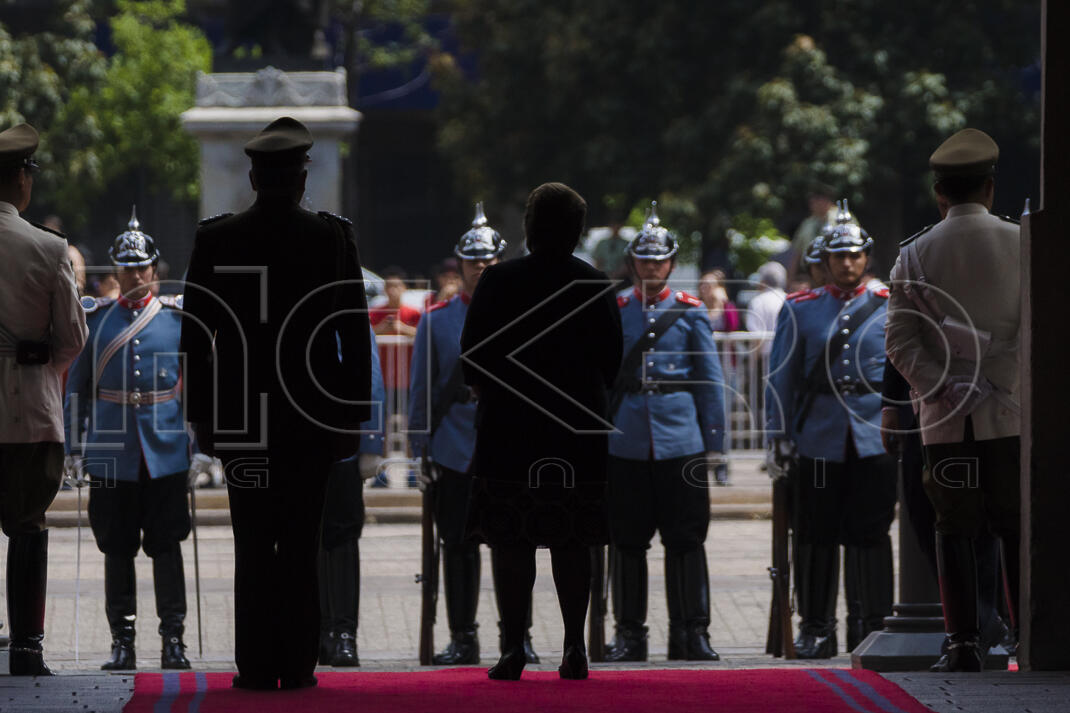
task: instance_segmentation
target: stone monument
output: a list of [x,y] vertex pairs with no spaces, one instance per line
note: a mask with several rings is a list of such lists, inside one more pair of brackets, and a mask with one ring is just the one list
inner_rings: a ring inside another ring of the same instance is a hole
[[282,116],[289,116],[305,123],[316,142],[309,153],[310,159],[304,204],[309,209],[342,213],[341,143],[357,129],[362,114],[348,106],[345,69],[332,72],[284,72],[272,66],[253,73],[201,74],[198,79],[195,106],[182,114],[183,125],[200,143],[201,217],[243,210],[253,202],[254,196],[248,177],[249,161],[242,146],[270,122]]

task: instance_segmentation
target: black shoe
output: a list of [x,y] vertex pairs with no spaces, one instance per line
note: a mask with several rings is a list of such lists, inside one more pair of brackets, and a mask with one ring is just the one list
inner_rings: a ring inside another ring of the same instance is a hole
[[184,652],[186,648],[180,635],[173,633],[162,637],[161,664],[161,668],[166,669],[178,669],[182,670],[191,668],[191,664]]
[[360,666],[358,657],[355,636],[348,632],[340,632],[336,638],[336,642],[333,654],[330,660],[330,665],[334,667],[356,667]]
[[691,661],[720,661],[719,654],[710,646],[708,631],[704,625],[693,625],[687,628],[686,635],[686,660]]
[[50,676],[54,675],[43,660],[43,653],[40,648],[11,645],[9,647],[9,673],[13,676]]
[[292,678],[288,677],[282,677],[280,683],[280,688],[284,690],[293,690],[318,686],[318,681],[314,675],[307,675],[309,676]]
[[451,640],[445,650],[433,656],[432,661],[433,665],[457,666],[462,665],[478,665],[480,658],[478,637],[474,628],[466,631],[451,632]]
[[525,633],[523,648],[524,648],[525,659],[527,663],[536,664],[540,663],[540,659],[536,652],[534,651],[530,634],[530,632]]
[[136,657],[133,632],[113,632],[112,650],[110,659],[102,665],[101,669],[106,671],[127,670],[136,670]]
[[248,676],[243,676],[239,674],[234,676],[232,680],[232,687],[247,690],[278,690],[278,679],[256,678]]
[[864,625],[862,619],[848,618],[846,621],[846,636],[847,640],[846,644],[848,653],[852,651],[859,646],[866,637],[864,630]]
[[519,680],[526,663],[526,659],[522,647],[511,650],[502,655],[496,664],[488,670],[488,678],[494,680]]
[[565,649],[559,669],[559,675],[561,679],[581,680],[587,679],[589,674],[588,661],[585,648],[581,645],[573,644]]
[[929,670],[935,672],[980,672],[983,667],[983,658],[976,641],[950,643],[948,647],[948,652]]
[[607,649],[605,656],[606,662],[645,662],[648,658],[648,646],[647,627],[643,626],[637,629],[618,626],[614,642]]
[[834,657],[837,653],[838,645],[835,631],[827,632],[803,631],[795,641],[796,657],[800,659],[826,659]]

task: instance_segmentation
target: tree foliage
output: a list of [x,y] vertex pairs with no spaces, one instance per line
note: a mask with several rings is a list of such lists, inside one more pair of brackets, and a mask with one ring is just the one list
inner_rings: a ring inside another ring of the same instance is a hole
[[84,225],[93,205],[114,181],[132,176],[143,189],[167,192],[177,199],[188,200],[197,197],[197,143],[181,128],[179,114],[193,105],[197,72],[210,69],[210,47],[200,31],[180,20],[185,12],[185,0],[119,0],[115,5],[117,12],[108,22],[115,53],[106,58],[93,42],[95,24],[90,16],[91,4],[86,0],[61,0],[52,4],[60,9],[43,16],[45,31],[25,26],[15,36],[0,28],[0,118],[6,126],[25,119],[39,129],[42,136],[38,157],[43,169],[34,191],[34,203],[60,214],[72,228]]
[[444,72],[437,79],[443,95],[440,147],[453,159],[459,181],[473,194],[490,200],[516,201],[541,180],[565,180],[585,194],[596,215],[605,195],[624,195],[631,204],[646,194],[658,196],[680,234],[721,241],[735,214],[778,219],[803,205],[808,182],[818,180],[838,186],[862,214],[880,215],[889,230],[907,224],[926,202],[926,158],[940,140],[968,123],[986,129],[1002,142],[1025,149],[1038,133],[1036,98],[1023,96],[1020,72],[1037,57],[1039,13],[1037,0],[969,0],[951,5],[909,0],[899,2],[811,0],[724,0],[714,3],[652,3],[635,0],[513,0],[457,0],[454,22],[461,48],[477,61],[474,73]]

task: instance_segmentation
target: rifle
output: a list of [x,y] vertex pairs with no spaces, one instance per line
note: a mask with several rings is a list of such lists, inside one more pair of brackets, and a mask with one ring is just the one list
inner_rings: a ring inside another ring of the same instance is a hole
[[592,572],[588,648],[590,660],[594,662],[605,662],[605,642],[604,623],[608,610],[608,584],[610,577],[606,567],[612,567],[612,549],[610,545],[610,555],[607,559],[606,548],[601,545],[597,545],[590,548]]
[[790,584],[789,529],[792,484],[788,477],[779,477],[772,480],[773,514],[772,553],[772,566],[768,568],[772,582],[772,597],[766,647],[766,653],[775,657],[796,658],[792,633],[792,614]]
[[435,500],[437,485],[431,471],[432,465],[425,455],[421,460],[421,465],[427,480],[422,499],[422,519],[421,523],[422,539],[421,573],[416,576],[416,582],[421,584],[421,606],[419,652],[420,665],[425,666],[431,665],[434,652],[433,630],[436,617],[438,590],[438,575],[440,554],[438,533],[436,531],[434,518]]

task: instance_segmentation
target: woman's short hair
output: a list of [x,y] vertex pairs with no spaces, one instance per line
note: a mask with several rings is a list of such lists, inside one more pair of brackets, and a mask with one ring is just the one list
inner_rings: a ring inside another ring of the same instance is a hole
[[563,183],[552,182],[540,185],[530,193],[527,201],[524,220],[526,240],[530,251],[546,249],[571,253],[578,243],[584,228],[587,206],[583,198],[575,191]]

